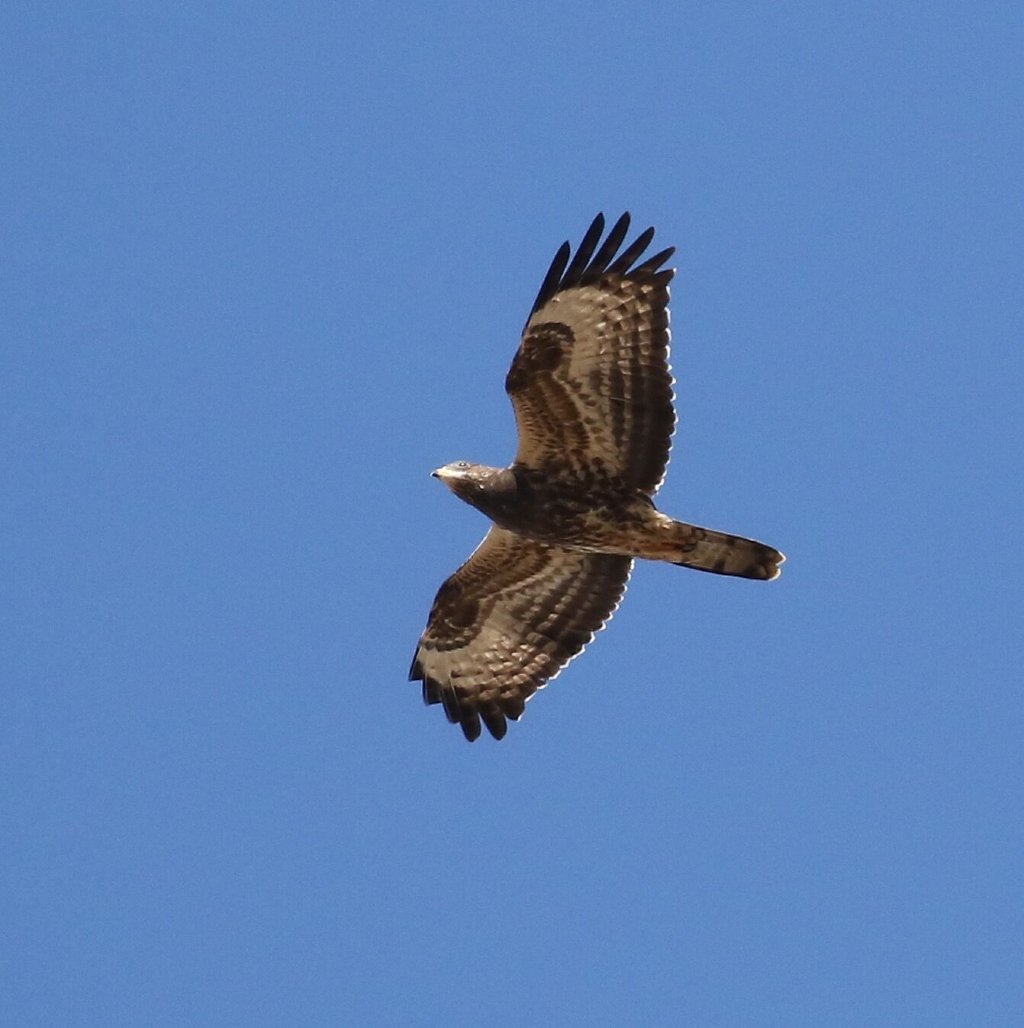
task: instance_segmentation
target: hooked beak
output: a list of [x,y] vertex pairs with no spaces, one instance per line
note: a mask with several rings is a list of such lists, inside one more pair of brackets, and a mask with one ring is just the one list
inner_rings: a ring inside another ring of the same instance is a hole
[[451,471],[445,467],[441,467],[431,471],[431,476],[442,480],[451,477]]

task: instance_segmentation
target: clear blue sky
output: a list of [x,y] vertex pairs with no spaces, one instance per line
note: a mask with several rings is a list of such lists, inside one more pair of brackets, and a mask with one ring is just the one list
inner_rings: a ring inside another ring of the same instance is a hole
[[[0,17],[0,306],[0,598],[0,1019],[11,1025],[1000,1025],[1024,1019],[1021,538],[1024,339],[1024,13],[1010,4],[596,4],[9,4]],[[504,742],[467,744],[404,678],[436,587],[476,546],[486,524],[427,474],[453,458],[505,463],[514,452],[514,423],[501,385],[525,316],[555,247],[580,235],[596,212],[629,210],[677,252],[672,315],[680,424],[662,505],[680,517],[769,541],[789,554],[783,577],[770,586],[642,565],[612,626],[529,709]]]

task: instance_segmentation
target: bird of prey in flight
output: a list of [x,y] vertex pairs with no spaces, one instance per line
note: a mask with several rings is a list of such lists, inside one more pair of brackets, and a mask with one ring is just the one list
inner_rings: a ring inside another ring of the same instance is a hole
[[426,704],[442,704],[447,717],[471,742],[481,734],[481,722],[497,740],[505,736],[508,718],[519,720],[527,700],[587,645],[611,617],[623,596],[635,558],[654,560],[724,575],[771,581],[779,575],[783,554],[760,542],[673,520],[655,507],[653,499],[665,475],[675,423],[669,356],[669,283],[675,271],[663,268],[675,248],[644,256],[655,232],[649,227],[621,251],[631,222],[627,212],[604,236],[604,215],[596,216],[573,255],[568,241],[557,251],[534,303],[505,383],[518,427],[518,447],[513,462],[503,470],[458,460],[433,472],[453,493],[485,514],[492,523],[480,545],[438,591],[412,662],[409,679],[421,681]]

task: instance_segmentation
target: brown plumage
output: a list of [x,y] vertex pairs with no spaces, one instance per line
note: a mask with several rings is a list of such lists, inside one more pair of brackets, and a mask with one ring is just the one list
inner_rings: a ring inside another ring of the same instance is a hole
[[505,736],[508,718],[519,720],[527,700],[577,654],[608,621],[623,596],[634,558],[659,560],[714,573],[766,580],[778,577],[782,554],[762,543],[675,521],[656,510],[652,500],[664,477],[675,421],[669,364],[668,287],[674,270],[661,268],[675,251],[668,248],[637,264],[655,234],[650,227],[619,254],[630,224],[624,213],[601,243],[605,218],[598,214],[573,257],[568,242],[559,249],[540,289],[506,380],[520,437],[513,465],[503,470],[458,461],[434,472],[451,490],[492,519],[491,530],[469,560],[440,587],[411,666],[410,679],[422,681],[425,702],[442,704],[449,721],[459,724],[470,742],[479,736],[482,722],[496,739]]

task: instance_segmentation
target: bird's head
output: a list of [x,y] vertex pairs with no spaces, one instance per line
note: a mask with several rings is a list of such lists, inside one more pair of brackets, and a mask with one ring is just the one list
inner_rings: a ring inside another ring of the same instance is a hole
[[446,465],[433,471],[431,475],[441,480],[456,496],[488,513],[494,503],[514,494],[517,486],[514,474],[508,469],[501,469],[463,461],[458,461]]

